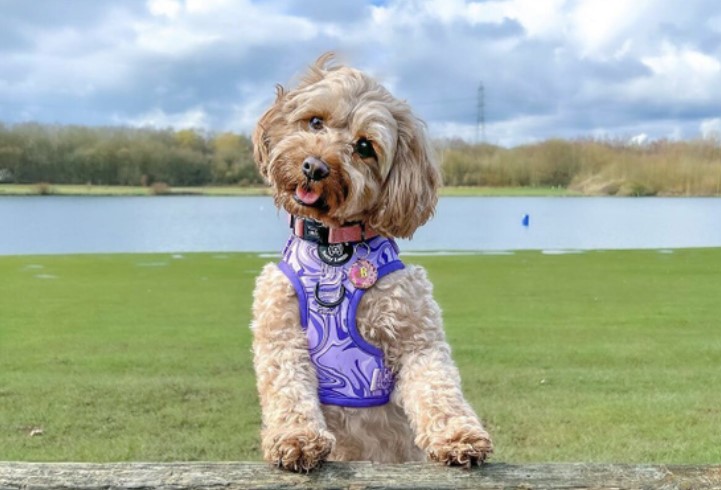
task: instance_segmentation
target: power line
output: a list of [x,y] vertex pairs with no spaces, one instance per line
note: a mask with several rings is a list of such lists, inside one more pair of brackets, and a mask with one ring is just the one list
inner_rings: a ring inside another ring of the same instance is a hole
[[485,131],[485,94],[483,82],[480,82],[478,89],[477,98],[477,118],[476,125],[475,144],[479,143],[479,131],[481,135],[481,142],[485,142],[486,138]]

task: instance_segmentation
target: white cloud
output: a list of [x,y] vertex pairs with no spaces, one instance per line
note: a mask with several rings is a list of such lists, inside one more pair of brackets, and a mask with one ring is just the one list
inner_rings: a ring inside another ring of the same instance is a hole
[[721,84],[721,62],[714,57],[690,48],[679,47],[665,42],[658,54],[641,57],[641,61],[652,70],[654,76],[639,80],[632,95],[639,97],[653,97],[659,100],[705,100],[718,94],[718,88]]
[[211,45],[221,39],[221,35],[208,33],[196,32],[183,26],[172,25],[166,26],[161,26],[150,23],[144,23],[135,25],[136,33],[136,46],[142,51],[179,57],[193,53]]
[[699,128],[701,134],[704,139],[710,139],[721,140],[721,118],[714,118],[712,119],[707,119],[702,121]]
[[160,129],[170,128],[177,129],[210,129],[210,118],[203,108],[199,107],[195,107],[186,111],[175,113],[167,113],[161,109],[155,108],[150,111],[131,118],[123,118],[115,116],[116,123],[125,124],[136,127],[150,127]]
[[[306,41],[319,33],[321,26],[304,18],[285,14],[271,8],[265,4],[254,4],[246,0],[235,1],[223,0],[186,0],[182,6],[173,0],[151,0],[148,6],[151,12],[158,11],[166,18],[151,17],[134,23],[135,45],[140,51],[170,56],[178,58],[209,50],[220,43],[241,51],[246,51],[258,46]],[[154,5],[160,3],[162,8]],[[178,9],[169,5],[176,5]]]
[[422,22],[437,21],[445,25],[460,22],[472,25],[483,24],[501,24],[508,20],[513,20],[522,25],[526,32],[532,36],[546,36],[557,37],[563,33],[565,20],[563,7],[570,0],[493,0],[482,2],[471,2],[463,0],[401,0],[382,6],[372,7],[372,17],[374,24],[393,29],[399,26],[411,26],[420,29]]
[[231,131],[242,132],[248,134],[252,132],[261,114],[271,105],[274,95],[271,91],[267,91],[262,94],[247,94],[242,104],[232,104],[229,116],[221,124],[221,129],[225,131]]
[[649,138],[648,134],[644,133],[640,133],[630,138],[629,141],[630,143],[635,145],[642,146],[648,142]]
[[468,4],[463,15],[473,22],[485,22],[500,23],[507,19],[518,21],[530,36],[535,37],[560,38],[565,34],[565,28],[564,8],[569,0],[492,0],[492,1]]
[[253,6],[251,3],[245,0],[185,0],[185,3],[187,11],[192,14],[198,14],[196,13],[204,14],[216,12],[222,14],[232,9],[233,5],[240,6],[245,9]]
[[565,130],[563,122],[563,117],[556,114],[550,115],[526,115],[520,116],[504,121],[488,124],[486,128],[487,141],[491,143],[507,147],[522,144],[532,143],[539,140],[549,138],[569,137],[572,135]]
[[643,62],[652,68],[655,73],[666,76],[675,77],[684,74],[687,76],[702,76],[704,77],[717,75],[721,70],[721,64],[716,58],[694,50],[675,47],[668,44],[664,46],[663,53],[659,56],[651,56],[642,58]]
[[164,16],[173,19],[177,17],[182,8],[180,2],[176,0],[148,0],[148,8],[151,14],[155,16]]
[[637,35],[636,27],[643,18],[647,16],[652,4],[651,0],[635,0],[631,3],[627,0],[584,0],[578,2],[575,8],[570,12],[569,16],[571,23],[571,36],[579,45],[582,56],[606,57],[619,52],[630,40]]
[[431,18],[436,18],[447,24],[453,21],[460,16],[463,16],[467,9],[466,1],[460,0],[429,0],[420,4],[426,14]]

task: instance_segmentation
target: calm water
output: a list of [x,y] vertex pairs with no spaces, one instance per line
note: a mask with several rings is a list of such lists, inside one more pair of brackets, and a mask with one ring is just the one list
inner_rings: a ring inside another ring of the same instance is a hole
[[[280,251],[288,235],[285,213],[276,211],[269,197],[56,197],[50,196],[20,197],[0,197],[0,254],[55,254],[78,253],[227,251]],[[721,199],[707,198],[441,198],[434,220],[418,231],[412,241],[401,241],[403,250],[466,250],[489,251],[524,249],[558,250],[705,247],[721,246]],[[522,225],[525,214],[529,215],[529,226]]]

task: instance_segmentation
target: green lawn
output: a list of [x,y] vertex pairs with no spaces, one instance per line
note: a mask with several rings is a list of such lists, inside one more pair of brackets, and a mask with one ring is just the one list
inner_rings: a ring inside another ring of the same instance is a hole
[[[694,249],[665,254],[654,251],[595,252],[571,255],[544,255],[538,252],[440,257],[407,257],[405,262],[426,265],[445,315],[448,336],[463,377],[465,394],[489,426],[497,447],[495,462],[558,461],[713,463],[721,460],[719,432],[721,425],[721,249]],[[102,461],[137,460],[257,460],[259,416],[250,352],[249,311],[254,276],[268,259],[246,254],[190,254],[179,257],[168,255],[117,255],[0,257],[0,460]],[[42,435],[29,436],[34,429],[42,429]]]

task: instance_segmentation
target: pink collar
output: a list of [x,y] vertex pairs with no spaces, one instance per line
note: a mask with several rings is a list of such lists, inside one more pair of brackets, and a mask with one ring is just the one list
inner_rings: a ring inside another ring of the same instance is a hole
[[362,223],[358,223],[337,228],[330,228],[323,225],[319,222],[311,219],[302,218],[290,216],[290,225],[294,232],[299,238],[320,243],[332,244],[362,242],[378,236],[378,232],[366,226]]

